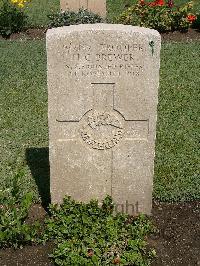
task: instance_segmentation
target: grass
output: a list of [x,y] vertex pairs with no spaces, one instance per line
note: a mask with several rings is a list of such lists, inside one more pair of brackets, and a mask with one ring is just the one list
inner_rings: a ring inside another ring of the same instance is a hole
[[[33,179],[27,163],[26,157],[30,158],[31,147],[48,147],[47,110],[46,70],[46,58],[44,45],[43,41],[20,42],[20,41],[13,42],[5,41],[0,41],[0,47],[1,55],[0,62],[0,76],[1,84],[0,93],[1,97],[0,108],[0,151],[1,157],[0,170],[1,181],[3,187],[8,186],[14,174],[19,171],[24,171],[25,176],[22,175],[21,185],[21,189],[24,193],[30,190],[35,190],[35,198],[38,198],[38,193],[36,183]],[[37,150],[31,151],[37,153]],[[39,155],[35,154],[37,159]]]
[[[1,97],[0,106],[0,165],[1,187],[5,188],[11,183],[13,175],[20,170],[25,173],[21,177],[21,192],[34,191],[35,200],[39,200],[39,193],[47,203],[49,195],[48,150],[47,103],[46,70],[45,42],[41,40],[33,41],[0,41],[0,78],[1,82],[0,93]],[[200,154],[198,140],[200,131],[198,127],[199,107],[199,90],[200,78],[199,74],[200,64],[200,42],[194,43],[167,43],[162,46],[161,63],[161,79],[159,99],[159,117],[158,121],[154,189],[154,197],[160,200],[177,201],[200,199],[200,189],[199,162]]]
[[157,136],[155,178],[155,188],[154,193],[155,197],[161,200],[187,200],[200,199],[200,164],[199,160],[200,156],[199,141],[200,129],[198,124],[199,116],[199,103],[200,77],[199,73],[200,63],[197,59],[200,55],[200,43],[169,43],[162,46],[161,63],[161,76],[158,115],[159,113],[157,132]]
[[[32,0],[28,5],[26,9],[26,13],[29,17],[29,22],[32,26],[37,27],[45,26],[48,24],[48,20],[47,15],[59,11],[60,6],[59,5],[60,1],[58,0]],[[137,2],[137,0],[107,0],[108,18],[111,19],[121,13],[125,7],[126,4],[133,4]],[[198,0],[194,0],[194,8],[195,10],[200,12],[200,1]],[[189,2],[188,0],[174,0],[177,5],[183,4]],[[149,1],[151,0],[147,0],[147,2]]]
[[48,24],[48,19],[47,15],[51,14],[52,13],[58,12],[60,7],[60,1],[58,0],[31,0],[27,7],[26,8],[26,14],[28,15],[29,19],[29,23],[30,23],[32,27],[39,27],[44,26]]

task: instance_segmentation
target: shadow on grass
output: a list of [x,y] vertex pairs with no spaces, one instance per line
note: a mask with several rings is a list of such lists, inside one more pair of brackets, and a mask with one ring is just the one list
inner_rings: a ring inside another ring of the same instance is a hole
[[38,187],[39,193],[42,201],[42,205],[46,210],[50,202],[50,176],[49,155],[49,148],[29,148],[27,149],[26,150],[26,160],[31,171],[32,175],[34,178]]

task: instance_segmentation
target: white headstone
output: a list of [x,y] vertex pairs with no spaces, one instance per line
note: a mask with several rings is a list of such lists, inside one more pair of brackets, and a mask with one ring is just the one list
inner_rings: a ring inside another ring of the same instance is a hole
[[154,161],[158,94],[161,38],[157,31],[144,28],[120,25],[98,24],[84,25],[72,26],[48,30],[47,35],[49,109],[49,127],[51,190],[52,203],[61,203],[64,196],[68,195],[77,200],[86,202],[93,198],[101,201],[108,193],[117,205],[117,211],[123,211],[133,215],[139,212],[150,214],[152,203],[152,190],[154,170]]
[[61,10],[64,11],[68,10],[77,11],[82,8],[83,9],[87,9],[92,12],[96,14],[98,14],[103,17],[107,16],[106,15],[106,0],[61,0],[60,2]]

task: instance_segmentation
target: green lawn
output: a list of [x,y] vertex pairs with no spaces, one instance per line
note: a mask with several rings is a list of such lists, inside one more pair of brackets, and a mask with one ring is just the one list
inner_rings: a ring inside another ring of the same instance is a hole
[[[48,198],[48,153],[46,147],[48,147],[47,106],[46,67],[45,41],[0,41],[0,78],[1,82],[0,91],[1,98],[0,105],[0,168],[1,184],[3,188],[9,185],[14,174],[20,170],[24,171],[25,175],[21,177],[20,183],[21,191],[25,192],[33,189],[35,192],[35,199],[38,200],[39,190],[42,191],[44,197]],[[199,111],[199,102],[200,80],[199,70],[200,68],[200,42],[194,43],[171,43],[163,44],[161,58],[161,79],[159,99],[159,115],[157,131],[156,159],[154,187],[154,195],[157,199],[164,200],[187,200],[200,199],[200,183],[199,166],[200,151],[198,142],[200,133],[198,125]]]
[[58,0],[31,0],[29,4],[27,5],[26,10],[26,14],[28,15],[29,19],[29,23],[33,26],[44,26],[48,24],[48,19],[47,15],[58,12],[60,7],[60,1]]
[[46,59],[44,41],[38,41],[22,42],[18,41],[14,42],[6,41],[0,41],[0,75],[1,85],[0,89],[1,93],[0,110],[0,152],[1,156],[0,161],[1,183],[4,185],[9,184],[15,172],[22,169],[25,171],[26,175],[24,179],[22,177],[21,186],[21,190],[25,192],[32,188],[37,192],[37,187],[35,182],[32,177],[25,157],[26,149],[33,147],[48,147],[47,110],[46,72]]
[[[55,12],[59,11],[59,5],[60,1],[58,0],[31,0],[26,9],[26,13],[29,17],[29,23],[33,26],[44,26],[48,24],[48,20],[47,15]],[[123,10],[125,6],[125,5],[138,2],[136,1],[138,0],[107,0],[108,18],[111,19],[116,16],[120,14]],[[194,2],[194,6],[195,10],[200,12],[200,2],[199,0],[195,0]],[[178,5],[189,2],[188,0],[175,0],[175,3]],[[151,0],[145,0],[148,2]]]
[[200,199],[200,149],[199,142],[200,130],[199,125],[200,79],[199,71],[200,67],[200,42],[195,43],[169,43],[162,46],[161,62],[160,81],[159,106],[158,111],[159,116],[157,131],[156,161],[155,174],[155,187],[154,196],[161,200],[185,200]]

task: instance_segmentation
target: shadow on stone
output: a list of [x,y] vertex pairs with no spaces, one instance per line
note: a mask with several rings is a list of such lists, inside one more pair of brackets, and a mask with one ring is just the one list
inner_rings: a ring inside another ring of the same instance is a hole
[[50,202],[50,176],[49,155],[49,148],[30,148],[26,149],[26,160],[29,167],[31,171],[32,175],[36,182],[42,202],[42,206],[46,209]]

